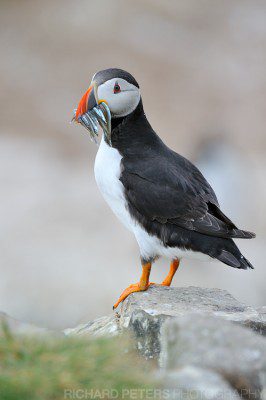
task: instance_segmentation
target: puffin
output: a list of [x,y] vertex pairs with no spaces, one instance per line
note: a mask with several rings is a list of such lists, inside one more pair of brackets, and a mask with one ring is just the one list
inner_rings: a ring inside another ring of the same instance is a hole
[[93,76],[89,88],[82,97],[72,119],[87,129],[93,140],[97,139],[99,126],[104,131],[97,153],[94,166],[95,179],[101,194],[119,220],[134,234],[139,247],[142,272],[139,282],[130,285],[124,290],[113,307],[114,309],[132,293],[147,290],[151,283],[149,279],[152,265],[160,256],[170,260],[170,269],[161,286],[170,286],[182,258],[194,258],[200,260],[217,260],[236,269],[253,269],[252,265],[241,253],[233,239],[254,239],[255,234],[238,228],[221,210],[215,192],[197,167],[184,157],[168,147],[152,128],[145,114],[139,84],[130,73],[118,68],[109,68],[98,72]]

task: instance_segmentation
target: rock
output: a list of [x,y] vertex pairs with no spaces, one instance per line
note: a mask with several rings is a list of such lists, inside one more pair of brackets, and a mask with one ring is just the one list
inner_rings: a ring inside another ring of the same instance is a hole
[[142,310],[153,316],[161,315],[174,317],[186,315],[191,312],[219,316],[228,320],[242,324],[249,327],[262,334],[266,334],[266,324],[264,324],[263,316],[254,308],[243,304],[238,301],[230,294],[226,290],[194,287],[183,287],[185,288],[152,286],[145,292],[141,292],[135,293],[128,297],[124,302],[121,309],[121,321],[124,326],[127,325],[132,314],[136,310]]
[[160,336],[161,329],[168,316],[162,315],[153,315],[143,310],[137,310],[137,309],[132,312],[130,319],[128,321],[128,318],[124,319],[121,317],[120,325],[123,330],[127,330],[131,332],[136,341],[136,345],[141,354],[147,359],[150,358],[158,358],[161,349]]
[[258,313],[261,317],[263,321],[264,327],[266,324],[266,306],[261,306],[263,307],[260,307],[256,309]]
[[1,334],[8,329],[11,333],[15,334],[34,335],[51,335],[62,336],[62,332],[57,332],[44,328],[39,327],[29,323],[22,322],[11,317],[6,314],[7,313],[0,312],[0,334]]
[[113,336],[117,335],[120,331],[119,323],[117,318],[114,314],[110,316],[107,316],[99,318],[87,323],[79,325],[74,328],[65,329],[64,332],[67,335],[82,335],[105,336]]
[[251,328],[257,332],[264,334],[266,331],[266,323],[261,314],[255,309],[241,303],[224,290],[193,287],[179,288],[172,287],[152,286],[146,292],[134,293],[127,298],[122,304],[120,312],[111,316],[99,318],[86,324],[80,325],[77,328],[64,330],[66,334],[116,335],[124,331],[132,333],[136,340],[136,344],[141,353],[147,358],[155,358],[159,356],[161,346],[160,335],[162,327],[166,320],[176,317],[181,317],[193,313],[203,315],[218,316],[225,319]]
[[165,372],[158,374],[158,379],[163,382],[163,388],[167,390],[168,396],[167,398],[173,400],[193,399],[210,400],[219,400],[223,399],[240,400],[238,392],[232,388],[232,387],[225,379],[215,372],[205,369],[192,366],[186,366],[179,369]]
[[145,292],[135,293],[129,296],[123,303],[119,312],[111,316],[99,318],[93,321],[65,331],[66,334],[99,336],[106,335],[116,335],[130,332],[135,340],[136,346],[145,359],[158,358],[163,371],[163,387],[170,390],[168,398],[177,399],[199,399],[203,400],[226,399],[266,399],[264,390],[266,386],[266,340],[263,336],[266,331],[265,308],[255,309],[239,302],[227,292],[219,289],[210,289],[194,287],[178,288],[172,288],[157,286],[152,286]]
[[224,290],[193,287],[184,287],[186,288],[152,286],[145,292],[135,293],[131,295],[123,302],[120,312],[106,317],[102,317],[72,329],[67,329],[63,332],[68,335],[116,335],[126,330],[132,332],[136,340],[138,349],[147,358],[151,358],[158,357],[160,353],[160,335],[161,329],[166,320],[170,318],[178,317],[186,315],[190,313],[196,313],[203,315],[218,316],[225,319],[251,328],[260,334],[265,334],[266,330],[265,312],[263,315],[263,309],[260,311],[239,302]]
[[136,293],[129,296],[124,302],[121,307],[119,323],[121,329],[128,329],[135,335],[137,342],[137,346],[142,354],[147,358],[159,357],[160,349],[160,335],[161,329],[166,320],[170,318],[183,316],[192,313],[197,313],[201,315],[218,316],[222,318],[251,328],[257,332],[265,335],[266,329],[266,323],[263,318],[256,309],[245,305],[239,302],[235,299],[227,292],[223,290],[192,287],[181,288],[152,286],[146,292]]
[[266,380],[266,339],[250,330],[216,317],[196,314],[190,314],[186,316],[169,320],[164,324],[161,337],[161,347],[160,364],[165,370],[170,370],[190,365],[211,370],[219,374],[235,388],[240,393],[243,398],[256,399],[260,399],[261,391]]

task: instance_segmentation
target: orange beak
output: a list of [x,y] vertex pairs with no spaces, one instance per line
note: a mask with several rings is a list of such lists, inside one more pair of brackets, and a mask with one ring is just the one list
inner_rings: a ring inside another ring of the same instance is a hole
[[95,107],[98,103],[96,97],[95,88],[96,90],[96,84],[94,81],[92,84],[85,93],[82,97],[78,105],[75,115],[75,121],[78,121],[79,117],[80,117],[89,110]]

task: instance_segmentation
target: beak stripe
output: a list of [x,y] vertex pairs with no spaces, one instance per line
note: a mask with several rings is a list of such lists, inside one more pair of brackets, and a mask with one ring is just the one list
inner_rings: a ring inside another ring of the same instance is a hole
[[93,85],[91,85],[82,97],[77,108],[75,116],[75,120],[78,121],[79,117],[85,113],[87,112],[88,108],[88,102],[89,96],[93,88]]

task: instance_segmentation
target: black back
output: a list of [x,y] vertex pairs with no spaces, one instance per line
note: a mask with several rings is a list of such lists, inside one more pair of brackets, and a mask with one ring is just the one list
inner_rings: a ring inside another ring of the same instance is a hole
[[176,246],[206,253],[212,257],[216,257],[217,249],[213,242],[218,242],[222,249],[225,242],[231,246],[236,247],[232,240],[226,240],[234,237],[245,238],[252,238],[254,234],[240,230],[234,224],[220,209],[215,193],[200,171],[188,160],[167,147],[153,130],[148,121],[143,110],[142,100],[132,114],[125,117],[112,120],[112,144],[122,155],[120,179],[124,187],[130,213],[149,233],[155,235],[167,246]]

